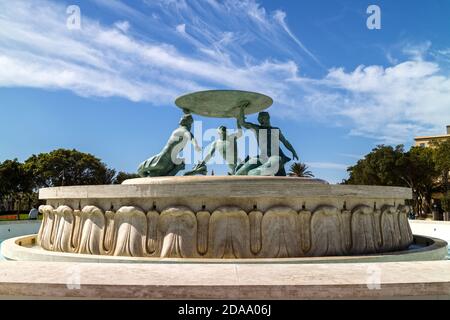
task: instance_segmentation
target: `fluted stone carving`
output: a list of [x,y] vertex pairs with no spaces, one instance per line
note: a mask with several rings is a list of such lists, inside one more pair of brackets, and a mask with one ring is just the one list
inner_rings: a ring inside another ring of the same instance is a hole
[[55,217],[55,222],[54,229],[55,231],[53,239],[52,250],[60,252],[71,252],[71,242],[74,223],[74,218],[73,211],[70,207],[66,206],[60,206],[54,211]]
[[212,258],[248,258],[252,257],[250,249],[250,223],[249,218],[246,212],[239,208],[229,206],[231,207],[223,207],[215,210],[212,215],[210,221],[209,244],[210,248],[208,256]]
[[197,232],[198,230],[197,239],[197,247],[199,254],[203,256],[207,254],[208,248],[208,244],[209,226],[211,215],[209,212],[205,211],[201,211],[196,214],[197,220]]
[[311,247],[311,232],[310,228],[311,218],[312,215],[310,211],[302,210],[299,212],[298,225],[299,229],[298,229],[302,252],[309,252]]
[[309,253],[310,256],[339,256],[348,254],[345,243],[346,244],[344,232],[348,229],[343,225],[343,219],[338,209],[330,206],[321,206],[313,213],[311,220],[311,249]]
[[159,213],[156,211],[151,210],[147,214],[147,238],[146,247],[147,253],[151,256],[158,256],[160,252],[160,250],[158,242],[158,227]]
[[80,229],[81,227],[80,241],[79,245],[77,249],[77,253],[99,255],[104,252],[102,252],[104,242],[105,226],[105,216],[101,209],[97,207],[93,206],[88,206],[83,209],[81,215],[81,222]]
[[348,253],[351,252],[352,246],[352,232],[351,228],[352,212],[346,209],[341,211],[340,215],[341,225],[341,233],[343,241],[343,250]]
[[385,206],[382,210],[380,224],[382,243],[382,251],[388,252],[398,250],[401,246],[401,236],[399,227],[398,214],[397,210],[392,206]]
[[299,217],[296,211],[288,207],[274,207],[265,213],[262,220],[262,244],[261,257],[268,257],[283,258],[303,256],[301,248],[299,228]]
[[114,251],[113,256],[130,256],[141,257],[145,255],[146,249],[147,225],[147,218],[145,213],[140,209],[133,207],[123,207],[118,210],[114,219]]
[[73,253],[77,253],[80,244],[82,227],[81,229],[81,218],[82,214],[81,210],[75,210],[73,211],[74,219],[74,223],[73,232],[71,237],[71,241],[70,252]]
[[379,241],[377,235],[377,229],[376,224],[380,222],[375,221],[375,213],[373,209],[367,206],[360,206],[355,208],[352,214],[351,226],[352,234],[352,252],[358,254],[362,254],[368,252],[377,252],[379,245]]
[[400,205],[398,211],[398,220],[400,231],[401,236],[400,245],[401,248],[407,246],[409,246],[413,241],[413,236],[412,231],[408,222],[408,214],[410,211],[410,207],[404,205]]
[[37,244],[43,248],[47,250],[52,250],[52,235],[55,234],[53,231],[54,222],[55,218],[54,209],[51,205],[40,206],[39,210],[43,215],[43,221],[40,228],[37,239]]
[[396,251],[405,249],[412,243],[413,239],[407,218],[409,207],[401,205],[397,207],[386,205],[378,209],[363,205],[354,206],[351,210],[345,208],[341,209],[328,205],[318,206],[315,210],[309,211],[304,209],[297,211],[288,206],[275,206],[264,212],[256,210],[247,212],[236,206],[223,206],[212,211],[202,210],[195,212],[188,207],[178,206],[169,207],[159,212],[154,209],[147,212],[138,207],[132,206],[121,207],[116,211],[104,211],[96,206],[86,206],[80,210],[74,210],[65,204],[57,208],[48,205],[39,207],[44,217],[37,239],[38,244],[46,250],[60,252],[117,256],[171,258],[216,258],[223,259],[246,258],[288,258],[308,256],[325,256],[371,254]]
[[253,211],[248,214],[250,225],[250,245],[252,254],[257,255],[258,255],[261,250],[262,246],[262,241],[261,226],[263,215],[263,213],[259,211]]
[[183,207],[175,207],[166,209],[162,212],[159,218],[158,231],[158,237],[161,242],[161,257],[166,258],[196,258],[198,254],[196,246],[197,240],[197,220],[195,215],[189,208]]
[[112,211],[108,211],[105,213],[106,227],[103,248],[104,254],[107,254],[113,251],[115,246],[116,241],[115,236],[115,225],[116,227],[115,218],[115,213]]

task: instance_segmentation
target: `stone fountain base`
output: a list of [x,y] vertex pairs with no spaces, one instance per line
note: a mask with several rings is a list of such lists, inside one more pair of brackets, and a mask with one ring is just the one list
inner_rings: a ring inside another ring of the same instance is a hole
[[92,186],[49,188],[40,190],[40,198],[47,200],[47,205],[41,207],[44,218],[36,243],[47,251],[112,256],[168,258],[238,259],[285,258],[360,255],[406,250],[412,243],[413,237],[407,218],[410,209],[404,201],[411,198],[411,190],[407,188],[331,185],[319,180],[285,177],[171,177],[167,178],[149,178],[129,180],[118,186]]
[[241,259],[177,258],[139,257],[96,255],[89,254],[69,253],[48,251],[37,245],[37,235],[29,235],[10,239],[3,242],[1,246],[1,254],[6,260],[13,261],[71,262],[74,263],[114,263],[163,265],[170,264],[191,264],[252,265],[294,265],[317,264],[366,263],[407,262],[430,261],[446,260],[448,251],[447,244],[445,241],[439,239],[416,235],[415,234],[413,243],[407,250],[384,253],[379,253],[367,255],[356,255],[325,257],[270,258],[250,259]]

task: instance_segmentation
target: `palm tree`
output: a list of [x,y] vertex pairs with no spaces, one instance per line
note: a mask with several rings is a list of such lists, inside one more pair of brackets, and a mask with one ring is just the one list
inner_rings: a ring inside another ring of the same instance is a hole
[[295,177],[301,177],[310,178],[314,177],[314,175],[311,171],[307,170],[309,169],[307,165],[303,163],[298,162],[293,164],[292,164],[290,168],[290,174],[288,175]]

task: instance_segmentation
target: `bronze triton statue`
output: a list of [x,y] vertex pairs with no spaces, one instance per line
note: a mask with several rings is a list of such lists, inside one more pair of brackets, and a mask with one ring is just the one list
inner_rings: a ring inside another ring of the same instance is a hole
[[270,121],[270,116],[268,112],[260,112],[258,117],[259,125],[248,122],[246,122],[244,111],[244,107],[241,107],[241,111],[238,120],[238,124],[243,127],[251,130],[255,133],[259,149],[259,155],[255,158],[249,158],[244,165],[237,170],[236,175],[267,176],[286,176],[286,172],[284,167],[291,159],[284,154],[279,144],[282,142],[287,149],[292,153],[294,159],[298,160],[298,156],[295,150],[289,141],[284,136],[279,128],[272,127]]
[[237,141],[242,135],[242,130],[239,125],[238,130],[235,134],[227,134],[227,128],[224,126],[218,127],[219,139],[215,141],[210,145],[208,150],[206,156],[203,161],[203,166],[211,160],[217,152],[220,155],[227,165],[229,169],[228,175],[235,175],[237,167],[240,161],[238,155]]
[[[147,160],[140,165],[138,172],[142,177],[173,176],[185,168],[184,160],[177,157],[190,140],[197,151],[201,151],[191,131],[193,121],[191,113],[204,116],[218,118],[237,118],[238,133],[228,135],[226,127],[222,126],[218,129],[220,138],[211,144],[205,158],[190,171],[186,172],[185,175],[207,174],[206,163],[217,153],[224,159],[229,169],[229,175],[286,176],[285,165],[291,159],[284,154],[280,146],[280,141],[292,154],[294,159],[299,159],[296,151],[279,129],[271,125],[269,112],[261,112],[273,105],[273,100],[269,97],[258,93],[232,90],[213,90],[193,93],[181,97],[176,100],[176,105],[182,109],[185,114],[180,123],[180,127],[173,132],[167,144],[161,153]],[[237,141],[242,135],[241,127],[251,130],[255,133],[259,151],[256,157],[247,157],[245,162],[240,162],[238,156]],[[245,115],[256,113],[260,112],[258,118],[259,124],[254,124],[246,121]]]
[[193,120],[192,116],[189,114],[185,114],[180,121],[180,125],[171,135],[166,145],[160,153],[143,162],[138,169],[138,174],[142,177],[151,177],[174,176],[179,172],[185,169],[185,164],[184,159],[178,158],[178,154],[182,151],[190,140],[193,144],[195,149],[200,152],[201,150],[191,131]]

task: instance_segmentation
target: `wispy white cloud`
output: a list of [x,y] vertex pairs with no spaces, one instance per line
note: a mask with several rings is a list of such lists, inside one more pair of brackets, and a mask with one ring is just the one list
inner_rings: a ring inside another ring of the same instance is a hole
[[314,169],[336,170],[346,170],[349,166],[349,165],[337,163],[329,162],[306,162],[307,166]]
[[339,153],[338,156],[347,157],[347,158],[356,159],[358,160],[364,158],[364,155],[358,154],[343,153]]
[[125,33],[127,33],[131,27],[129,22],[127,21],[119,21],[114,24],[114,25],[116,28]]
[[431,41],[425,41],[427,42],[417,43],[412,44],[410,43],[406,43],[403,49],[403,52],[408,55],[412,57],[413,60],[417,60],[420,61],[424,60],[425,55],[428,53],[432,45]]
[[[0,85],[4,87],[20,86],[50,89],[63,89],[73,91],[82,96],[99,96],[103,97],[118,96],[135,101],[149,100],[160,101],[168,101],[182,89],[189,87],[198,88],[196,84],[190,83],[168,86],[162,81],[146,81],[150,76],[134,76],[139,69],[138,62],[127,58],[125,50],[112,50],[108,49],[114,39],[128,38],[113,27],[105,28],[83,16],[83,30],[68,30],[65,26],[66,15],[64,7],[45,1],[17,1],[14,6],[8,5],[6,1],[1,0],[0,5],[0,71]],[[163,48],[156,46],[155,50]]]
[[[5,0],[0,0],[0,9],[2,16],[0,23],[0,56],[5,71],[0,76],[0,83],[4,86],[29,86],[33,87],[71,90],[81,95],[120,96],[135,101],[149,101],[156,104],[172,102],[174,97],[184,92],[211,87],[238,87],[250,90],[258,90],[262,88],[270,94],[274,94],[281,89],[278,79],[296,76],[297,68],[293,62],[277,62],[266,60],[252,64],[223,63],[224,59],[210,59],[180,52],[177,48],[170,44],[160,42],[140,40],[123,32],[129,30],[129,24],[125,22],[109,27],[83,16],[83,28],[79,30],[68,30],[65,26],[66,13],[64,7],[53,2],[44,0],[26,1],[18,0],[16,6],[8,6]],[[224,44],[230,41],[232,34],[223,32],[217,42]],[[64,76],[47,77],[51,73]],[[120,1],[115,1],[114,6],[118,5]]]
[[399,60],[393,56],[391,52],[387,52],[386,54],[386,58],[391,65],[395,65],[399,63]]
[[[17,0],[13,6],[6,0],[0,0],[0,87],[14,86],[70,90],[82,96],[121,97],[135,101],[144,101],[156,104],[171,104],[176,96],[186,92],[210,88],[236,88],[263,92],[274,97],[277,102],[277,115],[295,118],[299,115],[333,125],[338,123],[348,125],[351,134],[371,137],[379,142],[400,143],[408,142],[415,135],[440,131],[450,119],[450,75],[435,61],[428,61],[426,52],[433,46],[429,43],[418,46],[404,46],[411,58],[392,62],[392,66],[360,66],[350,72],[341,67],[330,70],[324,77],[315,79],[301,76],[299,64],[315,57],[288,27],[284,13],[280,11],[269,13],[257,1],[207,0],[203,7],[196,2],[176,0],[158,0],[146,2],[151,10],[147,16],[118,0],[91,0],[118,13],[124,11],[126,16],[134,16],[132,29],[127,18],[109,26],[83,15],[82,30],[69,30],[65,27],[66,11],[62,4],[47,0]],[[141,16],[152,18],[155,23],[146,27],[153,28],[142,37],[134,32]],[[287,53],[284,59],[274,59],[269,53],[282,51]],[[298,60],[294,57],[299,45],[306,56]],[[291,51],[293,42],[297,49]],[[269,52],[266,57],[260,52]]]
[[404,143],[406,139],[411,138],[415,135],[441,130],[450,119],[450,79],[449,74],[442,73],[437,63],[417,60],[400,63],[392,67],[386,68],[379,66],[361,66],[350,72],[346,72],[342,69],[335,69],[330,72],[325,80],[330,86],[342,91],[338,101],[340,109],[335,112],[354,121],[352,133],[356,135],[369,136],[382,142],[395,143]]
[[89,0],[91,1],[102,7],[106,7],[118,14],[139,19],[145,19],[145,15],[143,14],[139,11],[128,5],[120,0]]
[[286,14],[284,11],[280,10],[276,10],[274,14],[275,19],[285,31],[301,49],[317,63],[321,66],[324,67],[323,65],[317,57],[312,53],[306,47],[290,29],[287,24],[285,20],[286,18]]
[[176,30],[180,33],[182,34],[186,34],[186,24],[179,24],[181,25],[176,26]]
[[[143,0],[152,11],[157,11],[161,19],[161,24],[166,24],[166,28],[172,28],[174,24],[179,26],[184,25],[184,33],[179,33],[200,51],[208,54],[211,58],[213,53],[223,61],[238,61],[244,58],[255,64],[255,56],[262,51],[286,55],[291,58],[301,59],[303,64],[313,64],[317,67],[317,59],[311,52],[289,28],[285,21],[285,17],[280,17],[281,11],[268,12],[264,7],[255,0],[219,0],[196,1],[172,0]],[[229,58],[224,59],[225,55]]]

